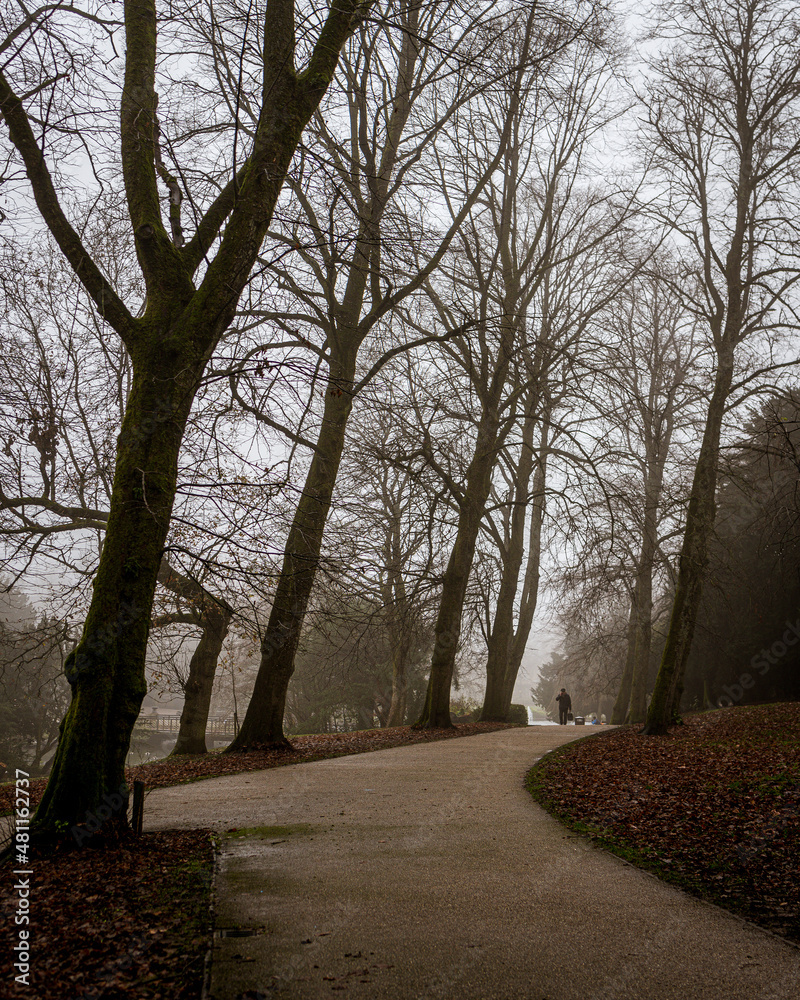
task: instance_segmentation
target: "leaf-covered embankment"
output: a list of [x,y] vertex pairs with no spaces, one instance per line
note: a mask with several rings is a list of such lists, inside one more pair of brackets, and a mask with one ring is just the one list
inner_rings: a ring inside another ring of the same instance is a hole
[[797,877],[800,854],[800,703],[733,708],[693,715],[661,737],[642,737],[639,727],[620,728],[563,747],[545,756],[528,774],[528,786],[535,799],[558,818],[615,853],[673,883],[795,941],[800,941],[800,882]]

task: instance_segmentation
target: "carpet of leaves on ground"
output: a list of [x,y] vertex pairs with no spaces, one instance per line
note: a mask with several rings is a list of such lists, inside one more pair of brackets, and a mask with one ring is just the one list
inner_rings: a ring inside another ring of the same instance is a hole
[[[516,727],[515,723],[458,723],[450,728],[416,730],[409,726],[341,733],[295,736],[290,739],[290,747],[268,747],[240,753],[224,753],[214,752],[198,756],[177,756],[127,768],[126,777],[130,785],[135,780],[144,781],[148,788],[165,787],[200,779],[227,775],[419,743],[480,734]],[[13,806],[14,784],[0,785],[0,813],[11,811]],[[30,787],[31,805],[38,805],[48,779],[32,779]]]
[[640,727],[626,727],[568,745],[546,756],[529,772],[528,785],[535,798],[559,818],[629,860],[690,891],[793,940],[800,941],[800,882],[797,877],[800,850],[800,703],[732,708],[693,715],[661,737],[640,735]]
[[33,969],[29,987],[15,984],[12,947],[18,941],[14,917],[17,902],[10,865],[2,865],[3,894],[0,900],[0,996],[23,996],[32,1000],[133,1000],[195,1000],[201,993],[205,957],[210,941],[210,886],[214,846],[209,831],[148,833],[119,843],[79,849],[69,843],[43,857],[32,856],[33,876],[30,899],[31,965]]

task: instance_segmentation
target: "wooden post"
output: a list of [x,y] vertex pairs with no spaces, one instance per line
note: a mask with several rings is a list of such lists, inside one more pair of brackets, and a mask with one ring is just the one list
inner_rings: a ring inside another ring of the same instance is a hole
[[140,836],[142,832],[143,814],[145,783],[142,781],[134,781],[133,786],[133,801],[132,828],[135,835]]

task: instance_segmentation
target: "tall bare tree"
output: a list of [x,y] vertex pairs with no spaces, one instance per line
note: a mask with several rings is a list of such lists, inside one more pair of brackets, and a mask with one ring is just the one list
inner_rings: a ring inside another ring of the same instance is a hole
[[683,675],[692,640],[715,515],[715,495],[722,426],[741,355],[740,346],[746,339],[777,332],[793,321],[792,294],[800,275],[796,253],[800,232],[795,205],[800,154],[800,49],[797,44],[800,21],[796,5],[780,0],[684,0],[660,8],[654,35],[669,42],[668,51],[653,62],[649,86],[643,98],[646,120],[642,139],[669,195],[654,200],[661,218],[693,253],[693,282],[681,289],[688,305],[707,329],[716,357],[716,372],[688,508],[673,609],[666,644],[644,730],[647,734],[663,733],[679,709]]
[[[313,123],[314,155],[324,159],[329,176],[324,179],[322,204],[309,194],[300,199],[304,217],[288,226],[282,239],[300,258],[297,267],[311,279],[304,290],[296,271],[284,266],[278,273],[279,286],[293,294],[295,304],[284,313],[257,311],[258,319],[276,321],[289,336],[303,326],[305,344],[314,344],[323,375],[324,404],[315,441],[301,440],[313,453],[286,543],[282,567],[262,644],[261,666],[242,727],[230,750],[237,751],[250,746],[286,742],[283,733],[284,706],[306,610],[311,594],[354,399],[364,381],[357,378],[360,351],[367,337],[432,275],[502,156],[509,133],[509,122],[501,125],[494,149],[452,203],[453,216],[441,230],[410,204],[412,190],[420,184],[413,171],[418,161],[438,160],[452,152],[451,132],[463,131],[462,117],[484,91],[523,71],[517,66],[503,67],[499,75],[489,58],[513,22],[505,9],[465,14],[450,3],[402,3],[398,14],[403,33],[400,46],[378,22],[363,25],[345,55],[341,79],[350,128],[342,140],[320,118]],[[520,54],[522,66],[543,56],[531,43],[541,19],[538,2],[524,4],[521,21],[526,43]],[[262,420],[275,424],[273,418],[234,387],[238,399]],[[420,330],[422,341],[432,335]]]
[[[33,825],[40,835],[83,824],[108,795],[127,797],[123,764],[145,689],[144,664],[153,596],[175,495],[178,456],[186,422],[208,359],[233,319],[259,253],[299,138],[333,78],[341,48],[371,4],[346,0],[319,7],[280,0],[270,0],[241,27],[261,36],[258,86],[238,96],[257,109],[254,126],[243,131],[232,108],[228,145],[216,145],[217,175],[208,183],[208,151],[196,142],[194,163],[185,165],[158,121],[158,89],[185,78],[187,44],[158,13],[154,0],[124,3],[124,71],[121,89],[104,69],[118,26],[65,2],[30,12],[21,6],[14,21],[4,20],[0,108],[14,163],[23,167],[36,210],[90,296],[111,337],[118,336],[130,354],[133,374],[117,449],[107,530],[82,638],[65,665],[74,696],[63,725],[51,776]],[[86,222],[74,193],[67,190],[59,161],[80,149],[94,156],[94,173],[79,175],[90,184],[121,172],[129,218],[127,236],[129,252],[136,254],[146,298],[128,302],[90,253],[81,236]],[[81,129],[84,89],[97,116],[97,133]],[[102,829],[110,833],[126,828],[126,811],[116,810]],[[119,98],[119,119],[108,105],[108,94]],[[190,233],[182,208],[184,199],[191,209]],[[228,64],[237,65],[239,50],[230,50]]]
[[[629,499],[632,532],[641,536],[638,551],[632,548],[632,611],[626,663],[611,722],[644,722],[651,648],[654,576],[661,557],[664,531],[674,530],[674,513],[664,501],[665,472],[673,451],[691,433],[703,395],[702,363],[707,352],[693,316],[684,309],[681,298],[674,291],[674,280],[679,280],[674,266],[664,257],[656,258],[657,266],[638,277],[613,304],[608,321],[614,352],[609,358],[609,402],[607,419],[620,438],[620,448],[634,461],[634,478],[621,483]],[[624,359],[624,363],[612,367],[612,357]],[[670,491],[675,494],[677,483],[670,483]]]
[[[520,88],[508,89],[496,118],[512,117],[514,128],[504,160],[461,236],[450,291],[432,281],[429,292],[441,316],[452,326],[451,302],[469,302],[476,326],[442,349],[453,370],[461,370],[475,398],[462,409],[474,412],[470,458],[462,481],[449,486],[458,509],[456,536],[444,577],[426,705],[418,724],[427,727],[449,726],[450,691],[469,577],[499,455],[527,408],[529,417],[540,419],[545,411],[550,371],[597,309],[601,309],[622,275],[613,278],[602,262],[615,256],[599,246],[613,243],[626,215],[623,207],[613,207],[609,192],[590,191],[580,180],[590,140],[607,120],[608,110],[602,95],[606,63],[600,49],[605,26],[600,18],[552,62],[546,80],[530,74]],[[513,680],[504,674],[517,637],[523,646],[528,637],[512,636],[508,591],[516,592],[518,572],[510,564],[493,658],[487,713],[504,716],[505,695],[513,689]],[[566,300],[568,288],[577,295],[571,306],[576,322],[551,327],[550,306],[542,308],[540,296],[553,271],[571,269],[573,273],[560,290]],[[526,613],[532,614],[535,570],[532,564],[526,596]],[[594,277],[594,294],[575,277],[579,270]],[[489,136],[494,126],[485,120],[481,125]],[[609,282],[596,281],[600,271]]]

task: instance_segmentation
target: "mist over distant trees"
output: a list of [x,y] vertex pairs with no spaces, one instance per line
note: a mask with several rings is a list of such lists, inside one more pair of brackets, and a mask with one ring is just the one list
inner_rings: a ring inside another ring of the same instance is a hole
[[49,771],[49,759],[56,748],[60,723],[69,703],[69,687],[63,675],[63,662],[71,644],[61,624],[44,616],[38,617],[35,608],[19,594],[0,596],[0,772],[13,776],[13,767],[20,767],[34,776],[45,774]]

